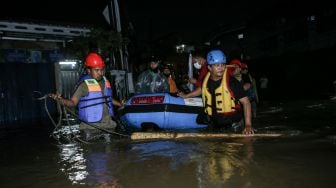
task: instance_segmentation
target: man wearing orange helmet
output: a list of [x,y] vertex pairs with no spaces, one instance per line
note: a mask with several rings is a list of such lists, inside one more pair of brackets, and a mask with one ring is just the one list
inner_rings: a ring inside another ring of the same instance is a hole
[[242,63],[241,60],[237,59],[232,59],[229,64],[233,67],[229,68],[229,74],[234,77],[240,82],[244,85],[243,86],[244,89],[247,93],[248,99],[249,99],[252,106],[252,114],[255,119],[256,116],[256,110],[258,99],[256,88],[252,87],[255,86],[254,81],[253,83],[254,80],[248,71],[248,67],[246,63]]
[[78,108],[79,119],[81,120],[80,129],[84,133],[83,137],[87,140],[98,137],[101,132],[97,129],[89,125],[92,124],[101,128],[112,130],[116,129],[116,122],[111,119],[114,115],[113,109],[113,105],[120,107],[122,106],[122,103],[114,99],[113,98],[111,85],[107,78],[104,76],[105,72],[105,64],[100,55],[96,53],[89,53],[86,57],[84,65],[86,66],[87,74],[81,77],[75,89],[74,93],[70,99],[64,99],[59,95],[53,94],[52,98],[56,99],[61,102],[64,106],[69,107],[73,107],[77,106]]
[[229,65],[231,65],[228,70],[230,75],[234,77],[239,81],[241,81],[242,77],[241,72],[241,68],[242,64],[240,60],[238,59],[232,59],[229,63]]

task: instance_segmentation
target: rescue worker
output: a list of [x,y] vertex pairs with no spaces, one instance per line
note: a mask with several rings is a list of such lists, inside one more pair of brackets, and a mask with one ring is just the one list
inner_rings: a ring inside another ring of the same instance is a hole
[[254,118],[256,118],[257,112],[257,105],[259,101],[257,89],[255,80],[249,72],[248,69],[248,65],[245,63],[241,63],[241,71],[243,86],[245,91],[247,91],[247,95],[250,101],[252,109],[252,114]]
[[[109,141],[108,135],[104,133],[100,130],[94,127],[95,126],[112,131],[114,131],[117,125],[115,121],[111,120],[114,115],[113,106],[121,107],[123,103],[117,100],[113,99],[113,95],[111,85],[108,79],[104,76],[105,72],[105,64],[101,56],[97,53],[93,53],[89,53],[86,57],[84,64],[86,68],[87,74],[81,77],[77,85],[76,85],[74,93],[70,99],[66,99],[62,97],[58,94],[52,94],[51,97],[57,100],[62,104],[67,107],[78,107],[79,118],[81,121],[80,125],[80,129],[83,134],[83,138],[88,141],[103,136],[105,137],[106,141]],[[90,124],[95,125],[90,127]]]
[[251,104],[252,114],[254,118],[256,118],[257,106],[258,99],[257,96],[257,92],[256,88],[253,87],[254,80],[248,71],[248,67],[246,63],[242,63],[241,60],[237,59],[232,59],[229,64],[231,66],[233,66],[229,68],[229,74],[243,84],[243,86],[244,90],[248,93],[246,93]]
[[160,58],[159,60],[156,56],[152,56],[149,60],[149,69],[146,70],[140,74],[137,81],[135,85],[135,93],[138,94],[144,94],[169,92],[169,86],[167,78],[160,72],[159,68]]
[[198,74],[197,80],[193,78],[190,78],[189,82],[193,84],[197,87],[201,87],[202,85],[203,80],[208,71],[207,66],[207,64],[206,59],[199,55],[195,55],[192,59],[193,67],[199,71]]
[[207,66],[208,65],[205,59],[200,55],[195,55],[192,59],[192,61],[194,68],[198,70],[198,75],[197,79],[193,78],[189,78],[189,80],[188,80],[190,83],[195,85],[196,87],[194,90],[188,93],[180,92],[179,91],[178,96],[185,98],[197,97],[201,95],[201,88],[203,80],[208,71]]
[[249,100],[245,92],[241,83],[237,80],[228,74],[228,70],[226,66],[226,57],[224,53],[220,50],[212,50],[207,54],[208,72],[203,81],[202,88],[202,98],[205,112],[210,121],[209,126],[215,128],[231,128],[232,124],[242,121],[242,115],[244,118],[244,125],[243,134],[254,134],[254,131],[252,127],[251,114],[251,105]]
[[238,59],[232,59],[229,63],[230,67],[228,69],[230,75],[234,77],[239,81],[243,80],[242,79],[241,68],[242,64],[240,60]]

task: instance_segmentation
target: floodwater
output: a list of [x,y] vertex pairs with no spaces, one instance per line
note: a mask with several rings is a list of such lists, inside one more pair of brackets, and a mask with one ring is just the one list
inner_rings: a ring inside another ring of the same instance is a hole
[[282,133],[284,137],[270,138],[258,138],[252,137],[229,139],[187,139],[140,141],[116,140],[111,143],[94,143],[88,145],[77,143],[60,144],[50,136],[50,128],[39,126],[28,129],[0,131],[0,187],[4,188],[29,187],[37,188],[98,187],[149,188],[187,188],[220,188],[224,187],[255,188],[282,188],[286,187],[305,188],[329,188],[335,187],[336,151],[336,101],[330,100],[307,100],[303,101],[274,102],[259,106],[258,115],[254,122],[254,126],[259,133]]

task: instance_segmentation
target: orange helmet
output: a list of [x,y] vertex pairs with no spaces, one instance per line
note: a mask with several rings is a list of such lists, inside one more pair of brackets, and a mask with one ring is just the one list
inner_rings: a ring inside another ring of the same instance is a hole
[[90,67],[98,68],[102,68],[105,67],[105,64],[101,56],[97,53],[89,53],[86,58],[85,61],[85,66]]
[[242,65],[242,64],[240,60],[238,59],[234,59],[230,61],[229,65],[238,65],[240,68]]
[[248,69],[248,65],[245,63],[241,63],[241,68],[244,69]]

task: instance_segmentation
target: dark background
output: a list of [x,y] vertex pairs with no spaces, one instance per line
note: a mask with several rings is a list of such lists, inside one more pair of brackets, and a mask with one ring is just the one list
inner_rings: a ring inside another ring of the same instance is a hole
[[[122,24],[132,23],[139,39],[155,38],[173,32],[180,32],[186,39],[199,40],[208,32],[220,26],[234,24],[241,22],[253,24],[269,20],[275,17],[282,16],[288,18],[292,17],[305,16],[310,14],[323,12],[332,7],[331,1],[323,0],[306,2],[297,0],[263,0],[255,1],[241,0],[231,1],[209,0],[148,0],[144,1],[130,0],[120,0],[120,11],[122,15]],[[7,2],[0,7],[0,19],[52,21],[59,23],[91,24],[97,26],[106,26],[106,22],[102,12],[107,4],[108,0],[92,1],[93,0],[79,2],[74,0],[42,1],[35,0],[25,1],[12,0]]]

